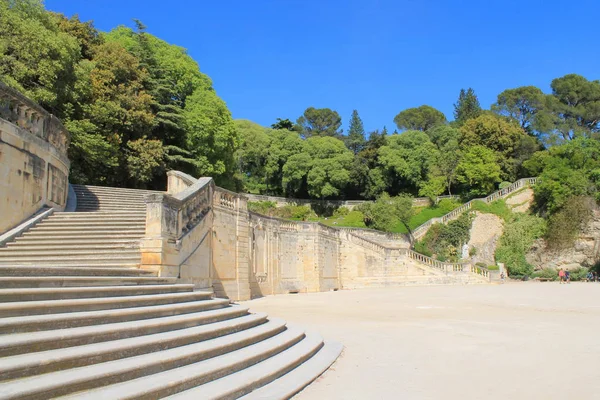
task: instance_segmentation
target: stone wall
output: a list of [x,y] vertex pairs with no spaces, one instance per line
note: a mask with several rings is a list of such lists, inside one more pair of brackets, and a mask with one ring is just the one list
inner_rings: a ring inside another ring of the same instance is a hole
[[[359,200],[330,200],[308,199],[299,199],[265,195],[248,194],[244,194],[248,201],[255,202],[260,202],[267,201],[275,203],[277,207],[280,207],[288,205],[307,205],[321,207],[333,207],[337,208],[342,207],[346,207],[351,210],[356,206],[369,201]],[[431,205],[431,201],[428,197],[413,198],[413,207],[426,207]],[[436,199],[436,204],[443,199],[459,200],[460,196],[438,196]]]
[[0,82],[0,191],[3,195],[0,201],[0,233],[10,229],[29,217],[45,205],[62,211],[66,204],[68,189],[69,161],[67,157],[67,151],[69,144],[69,135],[58,119],[48,113],[40,106]]
[[297,222],[268,217],[247,210],[248,197],[216,187],[210,178],[195,179],[178,172],[170,172],[168,194],[153,194],[146,197],[147,208],[146,237],[141,241],[142,268],[158,270],[161,276],[174,276],[186,283],[194,283],[197,288],[213,288],[217,296],[238,300],[243,300],[273,294],[315,292],[390,284],[426,284],[484,282],[475,275],[470,267],[459,264],[445,264],[411,251],[402,237],[384,237],[393,242],[393,246],[383,242],[382,234],[334,228],[315,222]]

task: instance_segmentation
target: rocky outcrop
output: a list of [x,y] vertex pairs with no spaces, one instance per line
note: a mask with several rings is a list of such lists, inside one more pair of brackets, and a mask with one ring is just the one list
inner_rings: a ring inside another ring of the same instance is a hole
[[481,213],[477,212],[472,224],[470,232],[469,249],[476,249],[475,253],[471,258],[471,263],[483,263],[487,265],[495,265],[495,252],[499,239],[503,232],[503,223],[500,217],[493,214]]
[[593,265],[600,260],[600,210],[595,210],[593,214],[593,218],[584,231],[575,242],[573,246],[567,249],[559,250],[553,249],[548,247],[544,239],[538,239],[531,248],[526,257],[528,262],[537,270],[549,268],[558,269],[558,268],[571,269],[582,267],[588,267]]

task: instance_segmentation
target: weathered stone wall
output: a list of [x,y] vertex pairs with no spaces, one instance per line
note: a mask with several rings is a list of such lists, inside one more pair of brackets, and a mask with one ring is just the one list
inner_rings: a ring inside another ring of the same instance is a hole
[[455,283],[482,282],[470,276],[472,270],[462,265],[445,264],[412,252],[402,238],[384,238],[393,242],[395,247],[372,239],[383,239],[372,231],[361,237],[351,230],[334,228],[313,222],[296,222],[269,217],[249,212],[245,196],[216,187],[210,178],[195,179],[180,173],[169,173],[169,194],[153,194],[146,197],[147,208],[146,237],[141,241],[142,268],[159,270],[161,276],[178,276],[182,282],[195,284],[197,288],[213,288],[217,296],[238,300],[243,300],[273,294],[326,291],[386,284],[428,284]]
[[68,177],[70,164],[66,154],[70,139],[68,133],[56,118],[49,114],[39,106],[0,82],[0,191],[2,195],[0,201],[0,233],[8,230],[29,217],[43,206],[48,206],[62,211],[66,204],[68,189]]

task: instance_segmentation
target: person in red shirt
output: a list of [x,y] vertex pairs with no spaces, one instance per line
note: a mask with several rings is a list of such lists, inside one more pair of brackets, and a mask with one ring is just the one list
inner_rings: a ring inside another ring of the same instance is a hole
[[558,273],[560,285],[561,284],[565,281],[565,271],[561,268]]

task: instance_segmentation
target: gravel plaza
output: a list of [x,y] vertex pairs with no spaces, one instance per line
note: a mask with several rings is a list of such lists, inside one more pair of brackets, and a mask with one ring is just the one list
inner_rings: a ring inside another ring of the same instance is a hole
[[245,302],[254,311],[261,311],[318,332],[327,339],[341,342],[345,347],[343,354],[327,372],[295,398],[303,400],[324,399],[600,399],[600,283],[573,283],[564,286],[557,283],[527,282],[488,286],[449,286],[397,287],[304,294],[276,295]]

